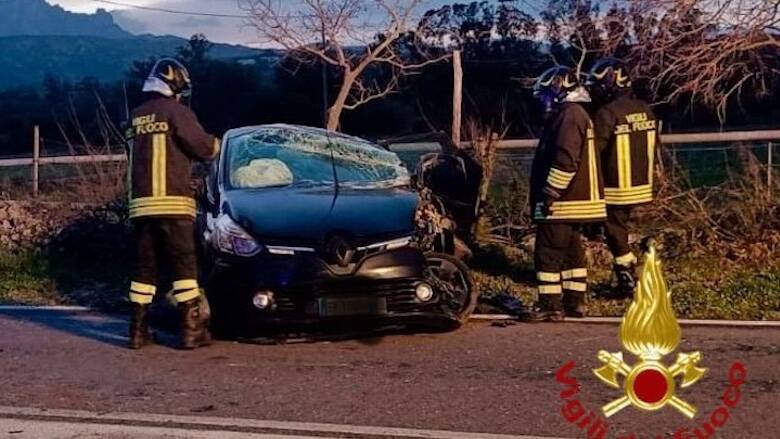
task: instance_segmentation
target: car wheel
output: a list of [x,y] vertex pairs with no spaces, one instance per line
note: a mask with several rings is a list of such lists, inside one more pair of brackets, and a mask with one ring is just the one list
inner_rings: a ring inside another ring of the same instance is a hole
[[476,307],[478,298],[478,292],[470,275],[469,267],[452,255],[437,253],[428,253],[426,257],[425,277],[441,295],[440,304],[442,312],[447,319],[444,329],[456,329],[466,322]]

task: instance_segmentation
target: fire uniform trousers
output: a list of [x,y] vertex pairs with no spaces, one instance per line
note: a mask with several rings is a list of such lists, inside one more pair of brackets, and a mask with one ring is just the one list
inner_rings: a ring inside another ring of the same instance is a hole
[[[546,123],[533,162],[531,180],[531,198],[534,220],[538,223],[535,250],[535,260],[540,297],[546,295],[557,298],[563,293],[583,296],[587,289],[587,270],[585,262],[585,254],[579,229],[583,223],[604,221],[606,213],[599,157],[594,138],[593,124],[585,109],[577,103],[566,103]],[[544,212],[544,193],[550,191],[559,195],[550,208],[550,212]]]
[[627,92],[600,108],[595,114],[594,119],[597,149],[601,150],[601,156],[608,216],[605,229],[609,248],[615,258],[615,265],[619,267],[632,267],[636,262],[636,256],[632,253],[628,244],[628,221],[633,207],[653,201],[653,178],[656,149],[660,146],[658,131],[658,122],[649,105]]
[[133,112],[132,125],[126,134],[130,142],[128,179],[130,215],[136,234],[136,262],[134,276],[130,288],[130,298],[132,302],[145,305],[151,303],[157,290],[158,265],[165,260],[173,269],[174,278],[173,289],[177,302],[186,302],[199,296],[193,225],[195,214],[195,202],[190,184],[192,160],[206,161],[215,158],[219,152],[219,140],[204,131],[193,112],[174,99],[159,96],[149,100]]

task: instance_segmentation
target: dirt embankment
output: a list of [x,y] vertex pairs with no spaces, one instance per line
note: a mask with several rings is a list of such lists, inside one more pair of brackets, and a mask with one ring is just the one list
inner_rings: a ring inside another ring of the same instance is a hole
[[66,228],[89,210],[90,206],[66,203],[49,203],[29,201],[0,201],[0,251],[11,253],[17,253],[37,250],[45,247]]

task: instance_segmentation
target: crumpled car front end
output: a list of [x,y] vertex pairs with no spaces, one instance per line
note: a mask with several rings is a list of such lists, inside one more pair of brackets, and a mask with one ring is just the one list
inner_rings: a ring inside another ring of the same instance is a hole
[[465,269],[438,260],[435,268],[415,240],[415,213],[420,200],[409,184],[409,175],[396,155],[363,140],[307,128],[276,125],[228,133],[228,142],[221,158],[220,210],[207,219],[203,235],[207,244],[207,287],[216,325],[243,333],[269,326],[324,323],[334,321],[404,322],[451,326],[461,323],[458,306],[452,306],[452,297],[470,294],[467,275],[460,275],[463,291],[446,287],[438,275]]

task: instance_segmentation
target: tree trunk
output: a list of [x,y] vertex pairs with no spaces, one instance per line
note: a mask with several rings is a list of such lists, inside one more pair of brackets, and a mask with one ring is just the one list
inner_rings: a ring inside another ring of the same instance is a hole
[[333,104],[328,110],[328,114],[327,129],[331,131],[338,131],[340,124],[340,119],[347,101],[351,89],[354,84],[355,79],[351,72],[346,72],[340,90]]
[[453,143],[459,148],[461,147],[462,99],[462,90],[463,72],[461,62],[461,50],[456,50],[453,54],[454,85],[453,90],[453,109],[452,130],[451,134]]

